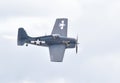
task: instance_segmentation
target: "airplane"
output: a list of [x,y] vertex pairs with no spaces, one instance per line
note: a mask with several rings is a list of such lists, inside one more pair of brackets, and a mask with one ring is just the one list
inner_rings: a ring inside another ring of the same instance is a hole
[[32,44],[34,45],[48,47],[49,49],[50,54],[50,58],[51,62],[62,62],[63,60],[65,49],[70,48],[75,48],[76,46],[76,54],[78,51],[78,36],[75,40],[75,38],[68,38],[67,36],[68,20],[67,18],[57,18],[54,25],[51,35],[47,35],[39,37],[32,37],[28,36],[25,30],[23,29],[25,28],[20,27],[18,30],[17,45],[19,46],[23,46],[25,43],[27,47],[29,45],[27,44]]

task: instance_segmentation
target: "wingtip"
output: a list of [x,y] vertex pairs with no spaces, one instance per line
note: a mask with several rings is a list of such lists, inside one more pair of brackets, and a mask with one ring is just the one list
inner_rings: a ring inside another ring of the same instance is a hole
[[55,20],[68,20],[68,18],[58,18]]
[[63,62],[63,60],[49,60],[52,62]]

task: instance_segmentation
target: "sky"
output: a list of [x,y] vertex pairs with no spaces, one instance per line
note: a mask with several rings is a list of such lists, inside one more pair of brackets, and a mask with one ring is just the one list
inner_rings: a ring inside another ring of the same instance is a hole
[[[1,0],[0,3],[0,83],[120,83],[120,78],[119,80],[120,74],[120,0]],[[50,62],[49,52],[48,48],[30,45],[28,47],[24,46],[17,46],[17,33],[19,27],[23,27],[27,31],[28,35],[34,37],[51,34],[52,29],[56,18],[68,18],[68,37],[76,38],[78,34],[79,40],[79,49],[78,54],[75,53],[75,49],[67,49],[65,52],[64,59],[62,63],[58,63]]]

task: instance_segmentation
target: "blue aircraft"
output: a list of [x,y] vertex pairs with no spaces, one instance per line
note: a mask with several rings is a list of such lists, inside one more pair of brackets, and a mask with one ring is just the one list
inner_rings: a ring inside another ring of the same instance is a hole
[[32,45],[42,46],[49,47],[50,56],[50,60],[53,62],[62,62],[63,60],[65,49],[70,48],[75,48],[76,46],[76,54],[78,50],[78,36],[77,39],[73,38],[68,38],[67,35],[68,19],[66,18],[58,18],[58,20],[57,18],[53,29],[51,35],[49,35],[38,37],[32,37],[28,36],[26,32],[23,28],[19,28],[18,31],[17,45],[20,46],[24,45],[25,43],[27,47],[29,43],[30,44],[34,44]]

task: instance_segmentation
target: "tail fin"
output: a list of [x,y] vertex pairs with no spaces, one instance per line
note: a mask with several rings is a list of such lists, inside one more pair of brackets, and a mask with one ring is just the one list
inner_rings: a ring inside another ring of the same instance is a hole
[[24,42],[25,44],[28,37],[27,33],[26,32],[23,28],[19,28],[18,31],[18,32],[17,45],[21,46],[24,45]]

